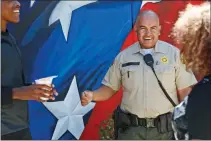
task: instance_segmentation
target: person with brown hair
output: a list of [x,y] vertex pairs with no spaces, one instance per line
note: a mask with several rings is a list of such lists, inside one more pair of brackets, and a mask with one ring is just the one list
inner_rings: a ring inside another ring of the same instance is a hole
[[181,59],[188,69],[193,71],[196,76],[201,80],[193,89],[189,96],[185,98],[184,102],[183,102],[175,108],[173,116],[173,126],[175,133],[176,139],[201,139],[206,140],[211,139],[211,49],[210,18],[210,2],[206,2],[198,6],[188,5],[186,9],[180,13],[179,19],[176,22],[173,28],[173,34],[177,42],[182,46],[181,51]]

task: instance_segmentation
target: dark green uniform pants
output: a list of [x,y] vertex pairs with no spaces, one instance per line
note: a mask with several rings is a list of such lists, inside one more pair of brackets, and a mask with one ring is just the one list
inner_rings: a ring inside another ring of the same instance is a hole
[[118,138],[116,139],[121,140],[169,140],[173,139],[173,131],[165,133],[159,133],[157,129],[158,128],[148,128],[141,126],[137,126],[139,127],[130,127],[124,130],[120,129],[119,128],[118,134]]

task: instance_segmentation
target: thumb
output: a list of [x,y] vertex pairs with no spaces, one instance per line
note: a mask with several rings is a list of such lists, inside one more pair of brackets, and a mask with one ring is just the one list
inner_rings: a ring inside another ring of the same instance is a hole
[[82,95],[82,97],[88,97],[89,95],[89,91],[84,91]]
[[89,91],[88,91],[85,93],[86,97],[91,98],[93,96],[93,92]]
[[93,92],[91,91],[86,91],[85,90],[84,95],[87,99],[92,100],[93,96]]

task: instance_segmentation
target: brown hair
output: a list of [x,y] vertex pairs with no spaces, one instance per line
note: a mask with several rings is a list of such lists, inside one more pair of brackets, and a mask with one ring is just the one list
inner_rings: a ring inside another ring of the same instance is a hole
[[179,17],[174,26],[172,34],[177,43],[178,43],[182,46],[181,51],[181,59],[184,64],[186,64],[187,68],[192,70],[195,74],[206,75],[211,74],[211,44],[210,23],[210,2],[206,2],[202,4],[197,6],[194,6],[190,4],[187,7],[184,11],[180,12]]

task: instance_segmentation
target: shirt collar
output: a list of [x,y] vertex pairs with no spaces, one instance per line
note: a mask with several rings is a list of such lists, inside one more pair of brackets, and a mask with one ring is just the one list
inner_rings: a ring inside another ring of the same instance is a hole
[[1,35],[6,36],[10,35],[9,34],[8,30],[6,28],[6,31],[4,32],[1,31]]
[[[165,55],[166,51],[166,47],[164,44],[163,46],[160,40],[158,40],[153,51],[153,52],[158,53],[164,53]],[[140,53],[144,55],[144,52],[141,47],[138,41],[137,43],[136,41],[135,46],[136,46],[134,50],[133,54]]]

